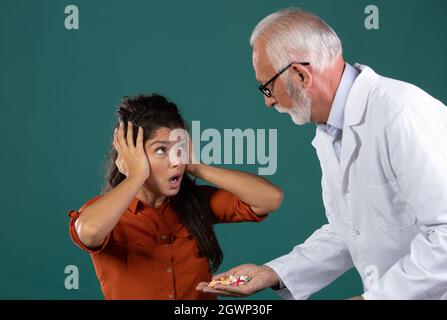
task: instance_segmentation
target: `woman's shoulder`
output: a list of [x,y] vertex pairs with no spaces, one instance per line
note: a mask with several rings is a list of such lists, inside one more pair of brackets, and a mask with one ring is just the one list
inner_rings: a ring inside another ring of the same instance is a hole
[[197,185],[199,191],[204,197],[210,201],[228,197],[230,196],[234,196],[233,194],[223,189],[215,187],[216,186],[206,185]]

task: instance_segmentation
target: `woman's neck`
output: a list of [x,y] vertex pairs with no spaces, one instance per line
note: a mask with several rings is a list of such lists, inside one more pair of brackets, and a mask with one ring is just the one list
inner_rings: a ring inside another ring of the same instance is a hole
[[159,207],[166,201],[167,197],[163,195],[158,195],[156,194],[144,187],[142,187],[136,196],[138,199],[148,206],[153,208],[157,208]]

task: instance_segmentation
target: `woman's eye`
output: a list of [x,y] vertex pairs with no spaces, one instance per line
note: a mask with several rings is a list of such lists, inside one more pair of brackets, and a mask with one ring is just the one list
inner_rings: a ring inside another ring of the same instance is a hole
[[163,147],[159,147],[161,148],[157,148],[155,152],[157,154],[161,155],[165,153],[166,151],[167,150]]

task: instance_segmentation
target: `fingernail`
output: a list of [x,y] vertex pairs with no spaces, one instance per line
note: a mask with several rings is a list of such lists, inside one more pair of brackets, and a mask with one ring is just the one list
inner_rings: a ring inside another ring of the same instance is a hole
[[128,121],[128,126],[131,126],[132,124],[132,122],[130,121]]
[[120,121],[119,126],[122,127],[123,125],[123,121]]

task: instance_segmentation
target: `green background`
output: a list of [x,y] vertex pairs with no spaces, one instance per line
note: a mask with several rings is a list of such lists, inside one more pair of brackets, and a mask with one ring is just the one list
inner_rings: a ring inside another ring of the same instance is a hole
[[[160,92],[177,102],[188,122],[200,119],[202,128],[249,128],[278,129],[278,171],[268,178],[283,188],[285,197],[282,207],[263,223],[219,225],[217,231],[225,256],[221,271],[245,262],[263,263],[288,252],[325,222],[320,183],[321,171],[311,142],[315,129],[314,124],[298,128],[287,116],[265,108],[251,67],[251,50],[248,39],[253,28],[260,19],[279,8],[299,6],[321,16],[334,28],[342,40],[346,61],[367,64],[381,74],[416,84],[443,102],[447,101],[444,78],[447,70],[446,50],[447,0],[415,1],[406,0],[380,1],[347,0],[277,1],[122,1],[98,0],[46,1],[0,0],[0,100],[3,135],[1,156],[0,299],[103,299],[89,256],[74,245],[69,238],[67,210],[77,208],[100,191],[103,181],[105,157],[110,145],[116,106],[122,96],[140,93]],[[360,278],[352,270],[311,298],[316,299],[342,299],[362,293]],[[80,9],[80,30],[66,30],[64,8],[72,3]],[[80,290],[67,290],[64,286],[66,265],[78,265],[80,272]],[[365,6],[376,4],[380,11],[380,30],[365,30]],[[251,297],[258,299],[279,299],[273,291],[267,290]],[[256,173],[257,166],[234,166],[228,166]]]

